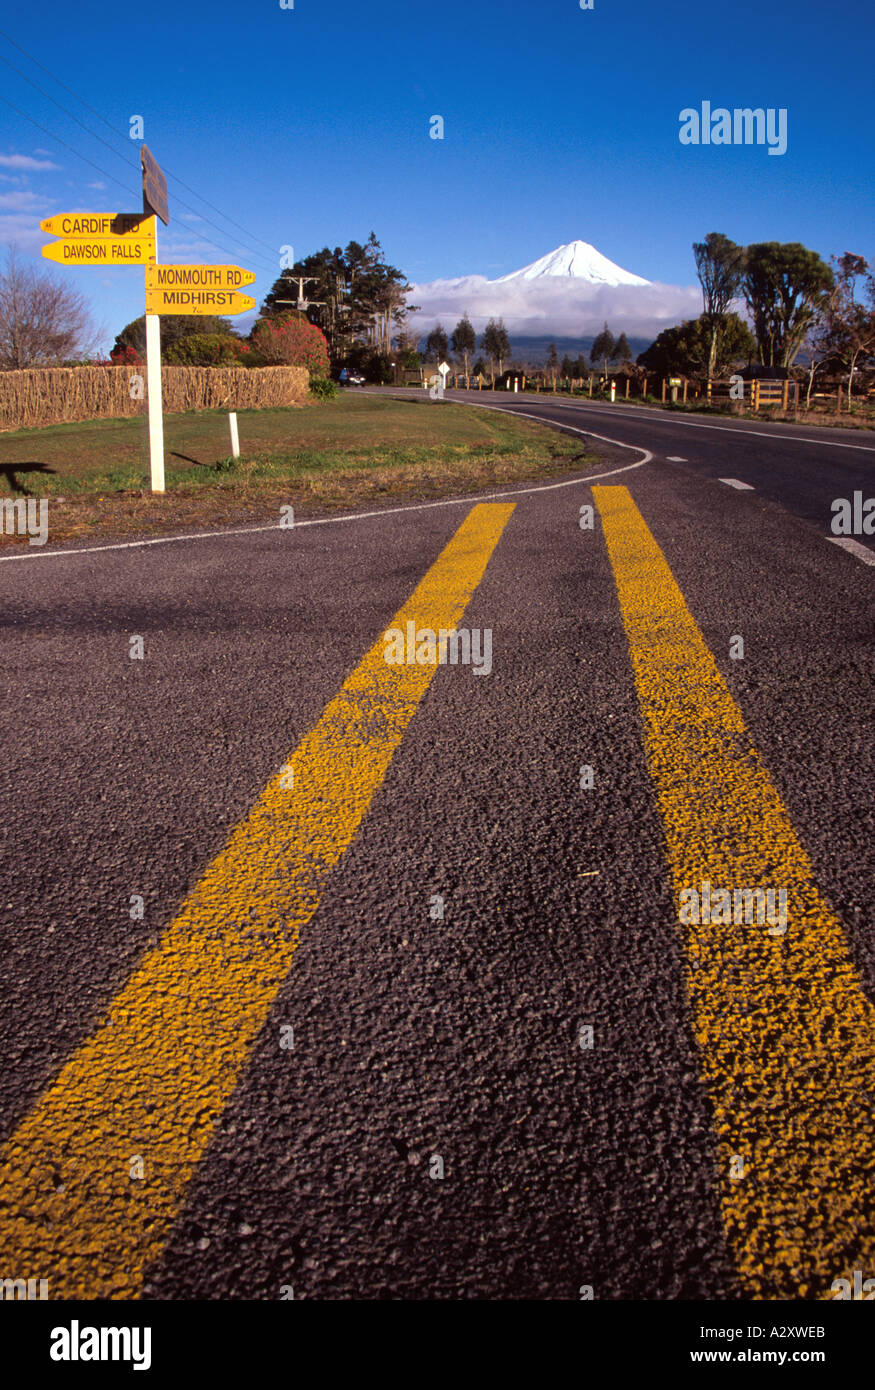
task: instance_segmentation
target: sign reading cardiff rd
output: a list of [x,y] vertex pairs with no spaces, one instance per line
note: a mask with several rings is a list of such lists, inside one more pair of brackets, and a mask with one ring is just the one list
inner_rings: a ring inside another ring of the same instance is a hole
[[131,235],[154,236],[154,223],[151,218],[139,213],[132,214],[122,213],[112,214],[78,212],[57,215],[41,221],[40,226],[44,233],[59,237],[84,240]]
[[143,177],[143,198],[144,214],[149,215],[155,213],[165,225],[169,225],[168,192],[165,176],[146,145],[143,144],[140,151]]
[[183,289],[173,288],[151,289],[146,285],[146,314],[153,315],[183,314],[188,315],[223,315],[244,313],[255,308],[256,301],[250,297],[231,290],[211,289]]
[[164,264],[146,267],[146,290],[187,288],[198,289],[236,290],[254,283],[256,277],[254,273],[232,265],[197,265]]

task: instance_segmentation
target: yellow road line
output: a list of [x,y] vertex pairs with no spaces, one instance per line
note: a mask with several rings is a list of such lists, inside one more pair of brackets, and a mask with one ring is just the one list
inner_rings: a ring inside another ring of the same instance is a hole
[[[437,666],[387,664],[381,635],[289,760],[286,771],[275,776],[181,907],[179,914],[115,999],[101,1027],[79,1049],[0,1152],[0,1270],[10,1276],[24,1270],[48,1278],[51,1298],[137,1297],[147,1265],[159,1254],[188,1184],[246,1063],[250,1048],[290,967],[301,929],[318,907],[325,880],[352,840]],[[390,626],[454,627],[462,616],[507,522],[513,503],[475,506]]]
[[644,726],[648,765],[657,790],[679,918],[682,892],[708,881],[715,887],[787,889],[788,921],[784,936],[754,925],[684,925],[688,983],[703,1071],[714,1113],[718,1143],[722,1209],[726,1233],[747,1295],[760,1298],[831,1297],[830,1283],[858,1268],[875,1275],[875,1145],[867,1093],[875,1077],[875,1015],[848,954],[842,925],[818,891],[811,862],[660,550],[625,487],[594,487],[618,594]]

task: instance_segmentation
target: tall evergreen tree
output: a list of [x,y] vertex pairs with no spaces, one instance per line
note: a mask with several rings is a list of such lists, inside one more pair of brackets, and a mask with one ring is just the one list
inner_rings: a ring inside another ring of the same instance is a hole
[[452,334],[451,343],[454,353],[463,356],[466,379],[468,375],[468,367],[469,355],[476,350],[476,334],[466,313],[457,324]]
[[602,359],[604,367],[604,374],[608,375],[608,361],[615,355],[616,343],[606,321],[603,330],[594,340],[590,354],[590,361],[594,364]]
[[510,345],[508,335],[501,317],[498,321],[490,319],[481,338],[480,346],[494,364],[497,359],[499,366],[499,376],[503,371],[503,361],[510,356]]
[[426,341],[426,358],[434,357],[438,365],[446,357],[449,346],[448,336],[439,321],[427,336]]

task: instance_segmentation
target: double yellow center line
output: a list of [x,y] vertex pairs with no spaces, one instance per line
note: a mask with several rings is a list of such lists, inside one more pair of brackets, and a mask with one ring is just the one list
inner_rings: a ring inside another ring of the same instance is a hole
[[626,632],[643,723],[649,769],[656,788],[679,919],[682,892],[709,882],[726,888],[787,889],[787,932],[771,935],[764,926],[688,923],[683,927],[695,1029],[717,1132],[720,1189],[726,1234],[748,1296],[766,1298],[829,1297],[832,1281],[860,1269],[875,1275],[875,1148],[871,1096],[875,1088],[875,1014],[851,960],[841,923],[818,890],[811,862],[663,556],[625,486],[594,487]]
[[[201,1159],[290,965],[302,928],[316,912],[327,876],[348,848],[437,669],[434,665],[387,665],[381,636],[262,795],[185,901],[178,915],[115,999],[104,1022],[70,1059],[0,1152],[0,1269],[47,1275],[52,1298],[136,1298],[148,1264],[159,1254],[193,1172]],[[513,510],[513,503],[475,506],[390,626],[456,627]]]

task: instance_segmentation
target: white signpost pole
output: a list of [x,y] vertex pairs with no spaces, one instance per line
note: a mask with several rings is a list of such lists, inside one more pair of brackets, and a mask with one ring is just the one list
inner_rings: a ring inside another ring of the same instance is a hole
[[165,489],[163,433],[160,330],[160,316],[146,313],[147,387],[150,450],[151,486],[153,493],[163,493]]

